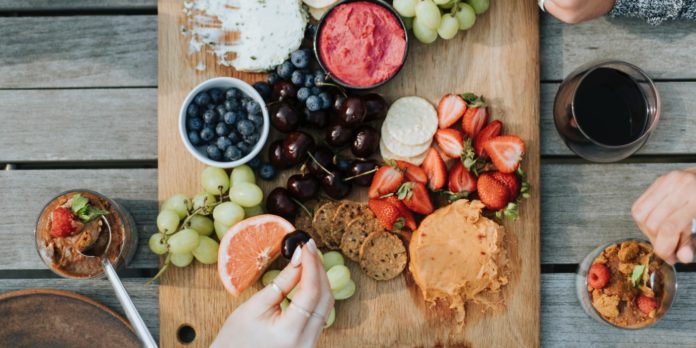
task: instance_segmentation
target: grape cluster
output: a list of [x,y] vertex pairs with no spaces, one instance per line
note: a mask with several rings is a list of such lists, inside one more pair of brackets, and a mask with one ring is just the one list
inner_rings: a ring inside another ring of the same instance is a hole
[[453,38],[461,30],[468,30],[476,23],[476,16],[487,11],[490,5],[489,0],[393,0],[393,7],[402,17],[407,26],[412,28],[415,37],[420,41],[427,44],[434,42],[439,37],[446,40]]
[[[230,175],[220,168],[209,167],[203,170],[201,177],[201,183],[204,191],[191,198],[183,194],[174,195],[164,202],[157,217],[158,232],[151,236],[148,244],[151,251],[158,255],[166,255],[164,266],[153,280],[157,278],[172,264],[178,267],[187,267],[195,259],[204,264],[215,264],[217,260],[219,241],[230,228],[245,218],[264,213],[261,204],[264,192],[256,185],[253,169],[245,164],[233,169]],[[218,242],[211,237],[215,231]]]

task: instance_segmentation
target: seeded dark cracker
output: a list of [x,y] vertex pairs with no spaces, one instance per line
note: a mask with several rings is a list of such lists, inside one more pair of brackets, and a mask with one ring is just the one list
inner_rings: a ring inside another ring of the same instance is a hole
[[[306,231],[314,240],[319,248],[326,246],[323,240],[316,230],[313,225],[313,216],[308,213],[305,209],[300,209],[300,210],[295,219],[295,223],[294,224],[296,229]],[[319,202],[312,200],[304,203],[304,205],[308,210],[314,214],[315,209],[319,204]]]
[[333,227],[333,222],[332,220],[335,214],[337,208],[340,203],[336,202],[326,202],[326,203],[319,205],[315,211],[312,223],[315,232],[322,241],[325,246],[332,249],[336,249],[339,247],[331,243],[329,239],[330,231]]
[[340,248],[341,240],[348,223],[354,219],[361,216],[363,211],[362,208],[363,204],[349,201],[344,201],[338,205],[337,209],[333,217],[333,224],[329,236],[330,244],[334,245],[338,248]]
[[371,233],[365,240],[360,250],[359,261],[361,268],[367,275],[376,280],[388,280],[394,278],[403,272],[408,261],[405,245],[398,236],[388,232],[381,231]]
[[345,256],[354,261],[357,262],[359,261],[360,248],[365,240],[371,233],[375,232],[384,231],[380,224],[375,218],[364,218],[361,216],[350,221],[346,227],[341,240],[341,250]]

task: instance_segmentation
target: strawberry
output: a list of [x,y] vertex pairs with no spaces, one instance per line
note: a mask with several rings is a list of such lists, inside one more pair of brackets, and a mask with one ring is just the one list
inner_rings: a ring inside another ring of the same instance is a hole
[[461,193],[463,192],[472,193],[476,191],[476,179],[463,165],[461,161],[457,161],[450,170],[449,174],[448,185],[448,190],[453,193]]
[[412,211],[417,213],[426,215],[431,213],[434,209],[427,189],[424,184],[416,182],[407,182],[402,185],[397,192],[397,197]]
[[402,169],[405,173],[405,177],[410,181],[421,182],[419,183],[427,184],[428,178],[424,170],[418,166],[408,162],[397,160],[396,159],[395,163],[398,168]]
[[510,194],[510,199],[514,201],[518,196],[520,192],[520,181],[516,174],[512,173],[507,173],[495,172],[490,174],[497,180],[501,182],[507,186]]
[[437,112],[439,128],[443,129],[451,126],[459,120],[467,110],[467,104],[461,96],[453,94],[447,94],[442,97],[437,108]]
[[383,199],[387,202],[392,204],[397,207],[401,215],[404,219],[404,225],[413,231],[416,231],[417,225],[414,217],[410,210],[404,205],[404,203],[395,196],[390,196]]
[[610,274],[609,270],[606,265],[602,264],[593,264],[590,268],[588,272],[588,277],[587,281],[590,286],[595,289],[600,289],[604,288],[607,284],[610,278]]
[[519,137],[512,135],[494,137],[486,142],[485,142],[484,147],[485,151],[490,157],[495,167],[502,173],[513,173],[518,169],[520,162],[525,151],[525,144]]
[[388,202],[383,199],[368,199],[368,205],[382,225],[386,229],[391,231],[399,218],[402,216],[398,208],[394,205]]
[[425,173],[428,179],[428,186],[432,191],[436,191],[442,188],[445,184],[447,177],[447,169],[445,163],[437,150],[431,147],[428,151],[421,166]]
[[434,137],[437,144],[442,151],[445,155],[451,158],[457,158],[461,156],[464,149],[463,144],[463,134],[459,131],[455,129],[438,129]]
[[488,209],[497,211],[505,208],[510,201],[510,195],[508,187],[503,183],[497,180],[489,173],[484,173],[479,176],[477,184],[477,189],[479,198],[481,201]]
[[465,134],[471,138],[474,138],[482,128],[486,125],[488,118],[488,114],[483,97],[479,97],[471,93],[467,93],[462,96],[467,102],[467,109],[462,118],[462,128]]
[[66,237],[71,235],[75,233],[77,229],[79,223],[75,216],[69,208],[63,207],[59,207],[54,210],[52,214],[51,229],[49,233],[54,237]]
[[499,136],[502,130],[503,123],[498,120],[494,120],[481,130],[476,136],[473,141],[473,145],[475,152],[477,156],[481,157],[486,155],[484,148],[484,144],[490,139]]
[[653,310],[657,309],[658,305],[657,300],[653,298],[642,294],[637,297],[636,302],[637,305],[641,312],[645,314],[650,314]]
[[390,165],[385,165],[378,169],[374,176],[368,192],[369,198],[376,198],[382,195],[395,192],[401,185],[404,179],[404,175],[401,170]]

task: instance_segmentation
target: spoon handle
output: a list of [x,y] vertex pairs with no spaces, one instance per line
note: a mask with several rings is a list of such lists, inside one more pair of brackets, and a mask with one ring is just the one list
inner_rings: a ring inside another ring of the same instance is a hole
[[136,334],[146,348],[157,348],[157,345],[144,322],[119,278],[114,268],[105,256],[102,263],[108,279],[109,279],[118,299],[124,310],[128,319],[135,330]]

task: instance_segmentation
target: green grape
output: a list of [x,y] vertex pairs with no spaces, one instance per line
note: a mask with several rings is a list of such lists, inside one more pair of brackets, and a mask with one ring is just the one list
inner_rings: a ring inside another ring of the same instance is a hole
[[179,215],[180,219],[185,218],[188,214],[192,207],[191,199],[187,196],[182,194],[178,194],[171,197],[165,201],[162,205],[161,210],[169,210],[173,211]]
[[344,265],[335,265],[327,271],[327,275],[331,289],[335,290],[343,288],[350,280],[350,270]]
[[412,30],[414,18],[412,17],[401,17],[402,20],[406,29],[408,30]]
[[440,7],[443,5],[447,4],[450,0],[433,0],[434,3]]
[[170,252],[177,254],[181,254],[190,253],[198,246],[200,240],[200,236],[195,230],[189,229],[183,229],[170,237],[168,241]]
[[297,287],[295,288],[293,288],[287,296],[288,299],[292,300],[292,297],[293,299],[297,291]]
[[262,283],[264,286],[268,286],[272,280],[274,280],[280,272],[280,270],[268,270],[262,277]]
[[394,0],[393,5],[394,9],[403,17],[414,17],[416,14],[415,9],[417,4],[419,0]]
[[160,233],[155,233],[148,239],[148,245],[151,251],[158,255],[162,255],[168,252],[168,246],[164,239],[164,235]]
[[459,24],[459,30],[466,30],[470,28],[475,24],[476,20],[476,15],[473,8],[469,4],[463,3],[458,4],[458,10],[456,11],[455,16]]
[[331,311],[324,326],[324,328],[328,328],[333,325],[334,322],[336,317],[335,306]]
[[466,0],[473,8],[474,9],[476,14],[478,15],[482,14],[487,11],[490,5],[490,1],[488,0]]
[[233,202],[224,202],[215,207],[213,211],[213,217],[215,221],[220,223],[226,226],[232,226],[244,219],[244,210],[237,204]]
[[196,230],[200,234],[204,236],[210,236],[214,230],[214,226],[213,222],[209,217],[201,215],[193,215],[190,219],[187,227]]
[[224,235],[231,227],[223,224],[217,221],[214,221],[214,227],[218,240],[223,240],[222,239]]
[[254,184],[256,183],[256,181],[253,169],[247,165],[242,165],[233,169],[230,176],[231,186],[232,187],[237,184],[243,182]]
[[176,232],[180,222],[180,218],[178,214],[170,210],[163,210],[158,214],[156,223],[158,231],[164,234],[170,234]]
[[204,264],[216,264],[218,257],[218,252],[219,244],[214,240],[206,236],[201,236],[198,246],[194,249],[192,253],[195,258],[200,262]]
[[354,281],[350,279],[346,286],[336,290],[332,290],[332,294],[333,294],[335,300],[344,300],[349,298],[352,297],[356,290],[356,285]]
[[261,189],[256,185],[252,183],[244,182],[240,182],[233,185],[230,189],[229,197],[231,201],[238,204],[243,207],[252,207],[261,204],[263,197],[263,193]]
[[179,267],[185,267],[191,264],[193,260],[193,256],[190,251],[186,253],[174,253],[170,254],[170,262],[176,266]]
[[420,22],[420,24],[432,30],[436,30],[439,26],[441,18],[441,13],[439,9],[435,3],[431,0],[422,0],[417,4],[415,8],[416,16],[416,22]]
[[215,195],[221,195],[227,192],[229,188],[230,182],[229,178],[224,170],[220,168],[209,167],[204,169],[201,176],[201,183],[204,190],[208,193]]
[[443,4],[439,4],[438,6],[442,9],[450,9],[459,1],[457,0],[449,0],[449,1]]
[[422,25],[419,20],[419,17],[416,17],[413,23],[413,32],[415,37],[421,42],[426,44],[430,44],[436,40],[438,35],[436,30],[431,29]]
[[202,192],[194,196],[192,200],[193,209],[196,210],[203,208],[200,212],[205,215],[209,215],[212,211],[215,205],[218,201],[215,195],[206,192]]
[[280,303],[280,307],[283,312],[288,306],[289,306],[290,302],[287,298],[286,299],[282,299],[284,300]]
[[459,25],[458,21],[455,17],[448,13],[444,15],[443,14],[440,26],[438,29],[438,33],[441,38],[448,40],[456,36],[459,30]]
[[244,207],[245,217],[247,218],[263,214],[264,212],[263,208],[260,204],[252,207]]
[[323,263],[324,269],[328,271],[330,269],[334,266],[337,265],[345,265],[345,261],[343,255],[340,253],[336,251],[330,251],[324,254],[323,255]]

